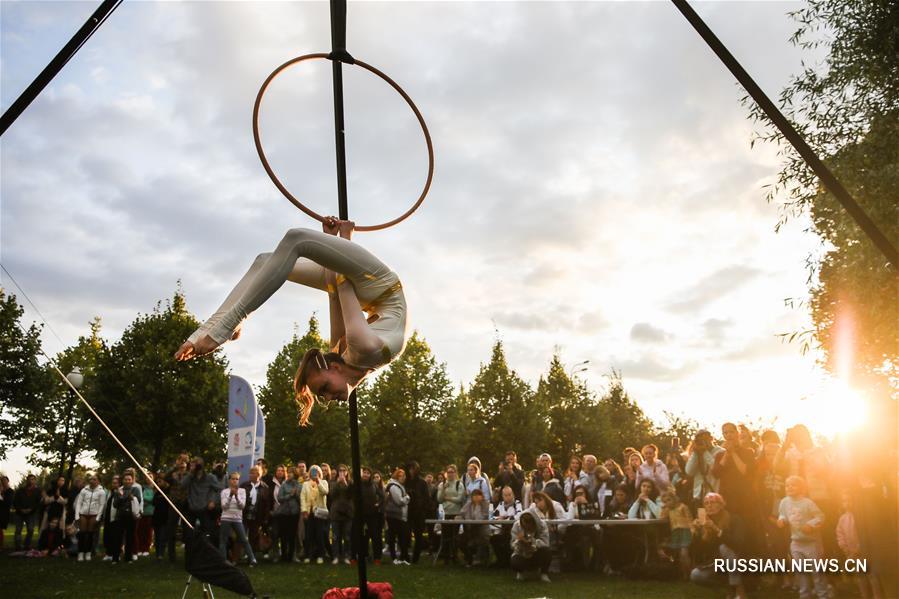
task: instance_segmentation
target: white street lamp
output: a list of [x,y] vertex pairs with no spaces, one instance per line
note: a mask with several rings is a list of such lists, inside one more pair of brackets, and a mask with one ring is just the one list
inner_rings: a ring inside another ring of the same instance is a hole
[[[84,379],[79,367],[75,366],[70,373],[66,374],[66,378],[72,387],[67,389],[67,394],[69,398],[65,424],[63,443],[63,447],[69,447],[70,439],[69,440],[70,427],[74,408],[76,401],[74,388],[76,390],[80,388],[83,383]],[[78,450],[77,446],[80,441],[80,433],[78,434],[79,440],[75,443],[73,456],[69,461],[68,470],[65,477],[67,486],[71,479],[74,466],[74,460]],[[60,462],[60,477],[65,463],[65,454],[64,452]]]
[[66,378],[71,384],[75,389],[79,389],[83,383],[84,378],[81,372],[79,367],[75,366],[70,373],[66,374]]

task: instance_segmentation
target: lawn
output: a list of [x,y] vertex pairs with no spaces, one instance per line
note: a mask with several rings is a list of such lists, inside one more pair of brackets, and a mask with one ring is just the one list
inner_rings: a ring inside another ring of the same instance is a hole
[[[423,563],[415,566],[372,565],[369,570],[370,581],[390,581],[398,598],[530,598],[545,597],[554,598],[638,599],[721,598],[724,590],[702,589],[688,583],[638,581],[617,577],[606,577],[594,574],[555,574],[552,583],[533,581],[517,583],[510,571],[487,568],[466,568],[459,566],[432,565],[423,557]],[[0,578],[3,582],[2,595],[10,599],[50,599],[54,598],[101,599],[120,597],[131,599],[180,598],[188,576],[181,565],[144,557],[135,563],[114,565],[97,560],[83,563],[59,558],[33,559],[21,558],[0,554]],[[355,586],[356,568],[348,566],[280,564],[264,564],[248,571],[258,595],[273,598],[320,598],[325,590],[334,586]],[[756,596],[774,599],[793,599],[796,595],[765,586]],[[195,582],[187,597],[202,598],[199,583]],[[229,592],[216,590],[215,596],[220,599],[231,599],[239,596]]]

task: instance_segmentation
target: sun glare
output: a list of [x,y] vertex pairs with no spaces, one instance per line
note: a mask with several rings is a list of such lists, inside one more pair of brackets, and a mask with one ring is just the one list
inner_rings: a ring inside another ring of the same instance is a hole
[[809,412],[805,422],[813,432],[829,437],[846,434],[856,430],[866,423],[868,412],[867,401],[863,395],[840,380],[831,379],[822,384],[821,388],[811,395],[805,403]]

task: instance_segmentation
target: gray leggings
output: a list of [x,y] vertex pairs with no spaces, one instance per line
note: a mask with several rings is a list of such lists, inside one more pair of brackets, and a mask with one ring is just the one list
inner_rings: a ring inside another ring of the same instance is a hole
[[[362,306],[374,303],[383,298],[385,291],[398,282],[396,275],[373,254],[355,243],[335,236],[308,229],[292,229],[287,232],[273,252],[260,254],[219,308],[189,339],[195,344],[205,333],[220,344],[228,340],[247,316],[258,308],[287,281],[326,291],[325,269],[341,274],[350,281]],[[405,305],[403,300],[401,319],[398,309],[381,317],[373,328],[389,348],[397,343],[394,337],[399,332],[401,346],[405,328]]]
[[[799,593],[800,599],[809,599],[813,597],[817,597],[821,599],[825,599],[830,596],[827,580],[822,572],[816,572],[808,573],[803,572],[795,574],[800,586]],[[791,555],[794,560],[811,559],[820,559],[822,556],[816,541],[802,541],[792,540],[790,548]]]

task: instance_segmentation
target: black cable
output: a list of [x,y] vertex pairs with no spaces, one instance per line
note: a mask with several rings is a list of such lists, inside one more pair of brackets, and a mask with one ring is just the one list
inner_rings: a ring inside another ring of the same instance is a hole
[[33,81],[0,117],[0,137],[26,109],[84,44],[96,31],[124,0],[104,0],[100,6]]
[[0,267],[25,299],[45,325],[57,339],[64,349],[66,345],[61,338],[52,327],[33,302],[9,271],[1,262]]
[[[16,280],[4,265],[0,262],[0,268],[7,276],[36,313],[47,329],[49,329],[59,342],[64,349],[67,345],[56,332],[48,321],[30,298],[23,288]],[[137,436],[132,428],[127,423],[122,415],[115,406],[115,402],[105,402],[105,408],[109,408],[117,419],[122,427],[131,437],[132,442],[136,443],[140,441],[140,437]],[[141,434],[143,438],[151,438],[149,429],[145,428],[145,424],[138,420]],[[53,365],[54,363],[48,356],[49,363]],[[42,348],[41,353],[47,356]]]
[[899,271],[899,252],[805,141],[783,114],[768,97],[706,24],[685,0],[671,0],[678,9],[712,50],[725,65],[815,173],[823,185],[841,204],[865,234],[882,253],[888,262],[895,270]]

